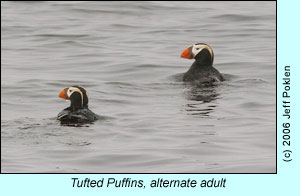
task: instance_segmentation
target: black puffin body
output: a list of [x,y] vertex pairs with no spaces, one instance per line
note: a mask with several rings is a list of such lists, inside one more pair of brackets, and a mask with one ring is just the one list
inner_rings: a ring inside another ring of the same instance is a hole
[[188,82],[194,82],[202,84],[211,84],[217,82],[223,81],[225,79],[224,78],[217,69],[212,66],[213,65],[214,55],[212,48],[208,45],[203,43],[198,43],[184,50],[181,55],[182,58],[195,59],[195,61],[190,68],[183,76],[183,81]]
[[95,120],[99,119],[99,116],[94,113],[88,108],[88,104],[89,100],[87,92],[83,87],[77,86],[73,86],[64,89],[60,92],[59,97],[71,101],[70,107],[66,108],[59,113],[57,117],[57,119],[61,121],[61,124],[68,125],[81,124],[94,122]]

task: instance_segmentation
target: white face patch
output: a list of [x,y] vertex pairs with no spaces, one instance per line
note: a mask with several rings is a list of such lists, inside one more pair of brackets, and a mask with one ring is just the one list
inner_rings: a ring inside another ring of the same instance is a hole
[[67,91],[67,95],[70,99],[70,97],[75,91],[80,93],[81,97],[81,105],[83,105],[83,95],[81,91],[79,91],[81,90],[75,87],[69,87]]
[[203,49],[209,49],[207,50],[211,53],[210,54],[213,61],[214,55],[213,51],[211,47],[205,44],[196,44],[192,46],[192,50],[193,56],[194,57]]

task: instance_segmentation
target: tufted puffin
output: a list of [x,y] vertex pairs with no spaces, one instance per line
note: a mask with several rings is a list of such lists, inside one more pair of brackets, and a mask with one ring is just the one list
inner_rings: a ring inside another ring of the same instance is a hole
[[61,121],[61,124],[66,125],[72,125],[88,123],[94,122],[95,120],[99,119],[99,116],[91,111],[88,107],[88,104],[89,100],[87,92],[83,87],[77,86],[71,86],[60,91],[59,96],[61,98],[72,101],[71,102],[70,107],[66,108],[59,113],[57,117],[57,119]]
[[212,48],[208,45],[203,43],[198,43],[191,46],[183,51],[182,50],[181,57],[184,58],[191,59],[195,59],[194,63],[192,64],[190,68],[183,76],[183,81],[188,82],[194,82],[202,84],[211,84],[215,82],[225,81],[224,80],[224,78],[217,69],[212,66],[213,65],[214,55]]

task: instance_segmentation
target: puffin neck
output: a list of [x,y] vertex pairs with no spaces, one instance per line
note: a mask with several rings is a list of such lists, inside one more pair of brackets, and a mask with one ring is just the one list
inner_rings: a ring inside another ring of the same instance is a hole
[[82,102],[83,104],[82,100],[82,96],[79,92],[75,92],[71,95],[70,99],[71,103],[70,108],[72,108],[74,110],[80,109],[84,108]]
[[213,62],[213,58],[212,58],[210,53],[207,49],[203,49],[202,51],[195,56],[195,64],[197,64],[199,66],[203,67],[207,67],[212,66]]
[[85,89],[85,88],[78,86],[73,86],[79,89],[82,94],[82,98],[83,100],[82,101],[83,107],[87,107],[88,105],[89,100],[87,92]]

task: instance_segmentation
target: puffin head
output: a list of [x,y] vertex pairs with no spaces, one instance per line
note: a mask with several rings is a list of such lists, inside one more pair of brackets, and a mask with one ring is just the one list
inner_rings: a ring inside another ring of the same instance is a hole
[[202,43],[199,43],[195,44],[182,51],[181,56],[182,58],[193,59],[200,60],[208,62],[213,63],[214,55],[212,48],[212,47],[206,44]]
[[87,92],[83,87],[77,86],[73,86],[65,88],[59,92],[59,97],[64,99],[72,101],[70,107],[76,109],[81,108],[88,107],[88,104],[89,100]]

